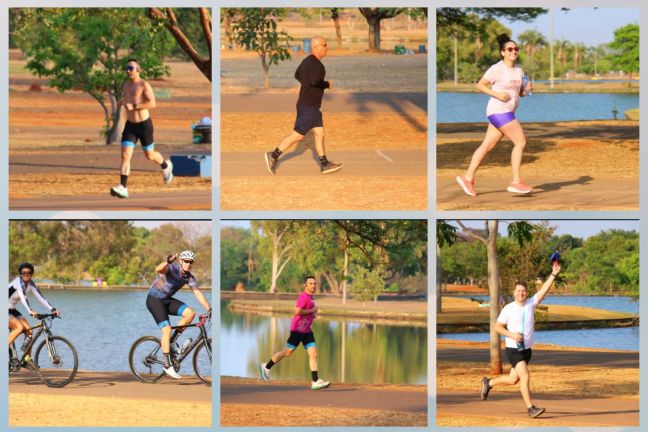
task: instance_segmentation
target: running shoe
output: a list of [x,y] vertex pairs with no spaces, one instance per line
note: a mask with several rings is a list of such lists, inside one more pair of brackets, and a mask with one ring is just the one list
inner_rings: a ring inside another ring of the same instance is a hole
[[270,369],[267,369],[265,364],[263,363],[261,363],[259,368],[260,372],[261,379],[264,381],[269,381],[270,379]]
[[316,390],[325,388],[329,386],[331,382],[325,381],[320,378],[318,381],[314,382],[312,382],[311,389]]
[[167,167],[162,170],[164,171],[162,171],[164,183],[167,184],[171,183],[173,179],[173,164],[170,160],[166,160]]
[[484,377],[482,380],[481,399],[482,400],[487,400],[488,395],[491,388],[489,384],[490,380],[488,378]]
[[534,190],[531,187],[521,182],[519,183],[512,183],[507,187],[507,191],[512,193],[525,194],[531,193]]
[[270,173],[274,175],[276,172],[277,158],[276,160],[273,156],[272,158],[272,152],[267,152],[264,154],[267,168]]
[[535,418],[539,416],[545,412],[546,411],[545,408],[536,407],[532,405],[529,409],[528,407],[528,415],[533,418]]
[[470,181],[463,175],[456,177],[456,181],[462,188],[467,195],[474,197],[477,195],[473,188],[474,184],[474,179]]
[[128,198],[128,189],[120,184],[111,188],[110,193],[113,197],[114,196],[121,198]]
[[336,163],[329,161],[326,164],[321,166],[321,174],[326,174],[333,173],[338,171],[342,168],[343,164],[341,163]]
[[181,377],[175,370],[173,366],[169,366],[168,368],[163,368],[164,372],[169,376],[175,379],[180,379]]

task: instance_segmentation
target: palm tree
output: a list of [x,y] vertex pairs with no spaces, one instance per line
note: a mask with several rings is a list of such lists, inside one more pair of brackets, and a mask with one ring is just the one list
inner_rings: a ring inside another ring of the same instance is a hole
[[575,43],[573,46],[573,61],[574,69],[578,72],[579,68],[581,64],[584,59],[587,48],[583,43]]
[[571,49],[572,45],[569,41],[562,39],[555,42],[555,46],[557,47],[558,51],[556,57],[557,61],[561,64],[561,77],[564,77],[566,70],[566,65],[568,61],[568,51]]
[[535,78],[535,68],[534,57],[537,51],[542,47],[546,47],[548,43],[544,36],[539,32],[535,30],[527,30],[520,34],[518,38],[523,47],[525,51],[529,56],[531,67],[530,75],[532,82]]

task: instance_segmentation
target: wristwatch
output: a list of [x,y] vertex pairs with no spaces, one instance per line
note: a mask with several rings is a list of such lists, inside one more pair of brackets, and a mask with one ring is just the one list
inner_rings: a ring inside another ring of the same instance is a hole
[[133,104],[133,110],[136,110],[137,108],[137,104],[135,104],[137,103]]

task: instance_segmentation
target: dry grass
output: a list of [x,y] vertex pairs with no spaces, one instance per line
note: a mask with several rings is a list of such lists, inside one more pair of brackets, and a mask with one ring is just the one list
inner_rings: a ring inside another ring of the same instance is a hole
[[295,427],[318,426],[332,427],[347,426],[384,426],[391,427],[395,426],[412,427],[417,426],[422,427],[427,426],[427,413],[412,413],[359,409],[353,409],[314,407],[308,407],[306,411],[302,409],[289,409],[285,406],[279,405],[252,405],[223,403],[221,407],[221,426],[291,426]]
[[8,423],[10,427],[184,427],[210,427],[212,423],[212,402],[201,403],[197,402],[168,401],[144,399],[50,395],[20,393],[10,392],[9,397],[9,408]]
[[[221,210],[228,210],[399,210],[427,210],[427,180],[425,176],[402,176],[376,177],[356,176],[352,177],[338,176],[303,177],[285,176],[275,176],[270,183],[266,177],[221,177]],[[362,191],[362,193],[349,193],[352,191]]]

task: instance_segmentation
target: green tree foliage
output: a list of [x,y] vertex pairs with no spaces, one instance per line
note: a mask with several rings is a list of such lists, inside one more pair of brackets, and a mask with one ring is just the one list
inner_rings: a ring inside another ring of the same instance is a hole
[[370,300],[376,301],[378,295],[385,291],[385,283],[384,281],[378,272],[369,270],[365,268],[360,267],[352,275],[351,289],[356,299],[364,303]]
[[628,73],[629,80],[632,80],[632,74],[639,71],[639,56],[640,52],[639,45],[639,24],[629,24],[614,31],[614,40],[608,45],[614,52],[612,59],[612,63],[613,67],[618,68]]
[[251,274],[256,274],[255,269],[255,257],[250,257],[250,251],[251,247],[254,243],[254,238],[250,230],[241,228],[223,227],[221,230],[221,263],[220,267],[221,281],[221,290],[234,290],[239,283],[243,283],[248,289]]
[[173,45],[173,39],[160,23],[154,23],[146,17],[143,9],[131,8],[38,8],[20,10],[20,20],[16,23],[15,40],[27,58],[27,68],[37,76],[47,78],[50,85],[62,93],[71,90],[80,90],[92,96],[100,105],[104,113],[105,125],[103,132],[107,144],[118,141],[121,112],[116,102],[122,97],[122,87],[127,76],[123,70],[128,58],[137,58],[142,66],[142,76],[146,79],[154,79],[168,74],[168,67],[164,66],[163,61]]
[[283,9],[267,8],[242,8],[237,10],[234,20],[231,25],[232,38],[237,44],[255,52],[259,55],[264,73],[264,87],[269,89],[269,71],[272,64],[276,65],[281,61],[291,59],[289,42],[292,38],[283,30],[277,31],[277,18],[283,13]]
[[16,274],[18,263],[25,261],[32,261],[36,267],[36,278],[41,279],[48,279],[58,283],[73,283],[78,284],[100,278],[110,285],[148,285],[155,276],[154,268],[170,254],[179,252],[184,249],[193,249],[198,255],[192,272],[196,277],[200,285],[211,285],[211,233],[197,235],[188,241],[186,232],[171,224],[165,224],[152,230],[134,226],[127,221],[11,221],[9,235],[10,251],[9,274]]
[[381,41],[380,38],[380,24],[383,19],[393,18],[407,11],[407,8],[374,8],[360,7],[359,10],[366,20],[368,25],[368,45],[369,52],[380,52],[380,45]]

